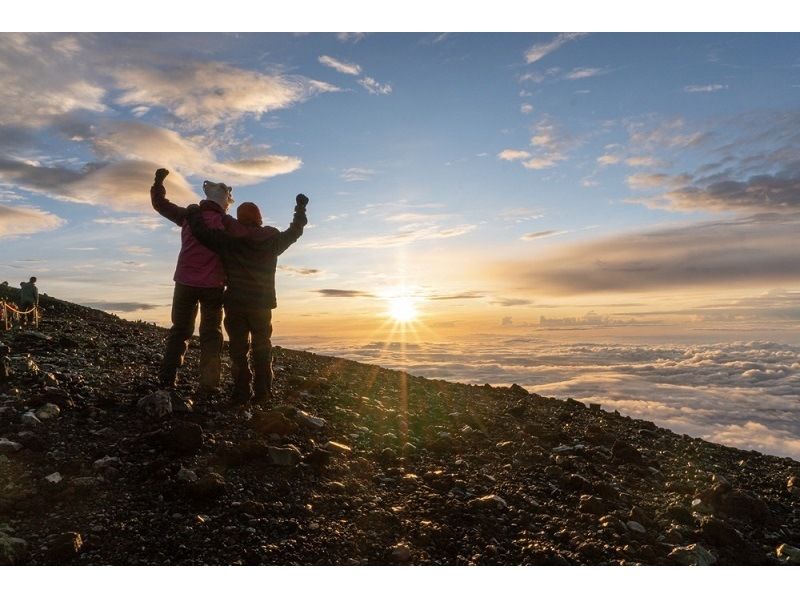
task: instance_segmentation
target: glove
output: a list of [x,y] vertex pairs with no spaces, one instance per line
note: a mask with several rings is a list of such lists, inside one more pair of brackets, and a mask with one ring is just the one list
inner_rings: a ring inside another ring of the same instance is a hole
[[303,194],[298,194],[296,197],[296,203],[298,207],[300,207],[305,208],[309,202],[309,198]]
[[163,168],[159,168],[155,174],[155,185],[162,185],[164,180],[169,174],[169,170]]

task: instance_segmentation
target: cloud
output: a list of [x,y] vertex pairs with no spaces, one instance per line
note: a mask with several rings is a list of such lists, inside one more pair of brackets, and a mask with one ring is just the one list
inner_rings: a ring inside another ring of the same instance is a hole
[[527,103],[523,103],[520,107],[520,112],[523,114],[529,114],[533,112],[534,108],[531,104]]
[[298,76],[267,74],[243,69],[219,62],[187,62],[158,68],[130,67],[117,69],[113,74],[122,93],[115,101],[122,105],[159,107],[167,109],[178,118],[192,126],[211,126],[249,116],[260,116],[269,112],[290,107],[320,93],[337,91],[336,86]]
[[513,261],[498,264],[496,274],[543,293],[554,294],[580,294],[617,291],[647,291],[657,289],[712,287],[730,288],[788,284],[800,282],[800,262],[795,254],[799,218],[756,216],[734,220],[713,221],[683,226],[670,226],[626,233],[551,249],[549,253],[538,256],[535,264]]
[[152,255],[152,249],[148,247],[145,247],[133,245],[128,245],[124,246],[120,246],[120,250],[133,255]]
[[333,69],[341,73],[349,75],[356,76],[360,74],[362,70],[358,64],[344,62],[327,55],[323,55],[318,58],[320,63]]
[[319,249],[384,248],[395,247],[409,244],[415,242],[427,240],[452,238],[466,234],[475,229],[477,225],[467,224],[446,228],[436,225],[428,226],[417,224],[410,224],[403,227],[397,232],[384,235],[379,235],[341,240],[334,240],[327,242],[312,244],[308,247]]
[[[503,306],[508,307],[520,306],[533,304],[533,301],[528,299],[514,298],[506,298],[498,297],[489,302],[490,304]],[[511,319],[509,317],[509,325]]]
[[98,302],[84,302],[83,304],[89,307],[109,312],[129,313],[131,312],[151,310],[162,306],[161,305],[148,303],[134,302],[108,302],[100,301]]
[[278,265],[277,269],[283,271],[292,276],[307,277],[318,277],[326,274],[323,270],[315,268],[296,267],[284,265]]
[[620,156],[612,154],[605,154],[598,157],[597,160],[598,164],[604,166],[618,164],[621,160]]
[[356,297],[374,297],[375,295],[366,291],[335,289],[320,289],[313,291],[325,297],[343,297],[347,298]]
[[523,234],[520,238],[521,240],[530,241],[564,234],[568,231],[560,230],[545,230],[541,231],[531,232]]
[[368,76],[358,80],[358,83],[367,90],[370,94],[379,95],[389,95],[392,91],[392,86],[389,84],[381,84],[371,77]]
[[578,67],[580,68],[575,68],[564,76],[565,79],[572,80],[578,80],[597,76],[605,74],[609,71],[605,69],[592,67]]
[[432,294],[426,296],[426,300],[437,301],[461,300],[468,299],[477,299],[485,297],[483,293],[475,291],[465,291],[457,294],[441,295]]
[[681,175],[675,176],[662,173],[636,173],[627,177],[626,181],[629,187],[636,189],[654,188],[661,187],[675,187],[689,182],[690,178],[686,175]]
[[163,226],[165,220],[159,216],[128,216],[126,217],[103,217],[92,220],[93,223],[108,226],[121,226],[129,228],[140,228],[150,230],[154,230]]
[[516,208],[507,208],[500,211],[498,215],[501,219],[518,223],[542,218],[543,216],[541,211],[525,207],[520,207]]
[[0,203],[0,237],[5,237],[32,234],[56,229],[63,225],[65,221],[53,214],[36,207],[22,206],[11,206]]
[[77,43],[73,37],[59,37],[48,34],[4,33],[0,36],[0,125],[40,126],[49,122],[55,117],[77,110],[101,112],[107,109],[104,103],[105,90],[88,79],[89,72],[84,72],[80,61],[75,60],[73,51],[68,49],[69,43]]
[[523,160],[531,157],[531,155],[528,151],[522,150],[510,149],[506,149],[497,154],[497,157],[502,160],[511,161]]
[[348,43],[357,43],[366,37],[367,34],[362,32],[341,32],[336,34],[336,38],[341,42]]
[[728,85],[716,84],[709,84],[707,85],[688,85],[683,88],[685,93],[708,93],[723,90],[728,88]]
[[354,167],[345,169],[340,173],[340,178],[348,182],[362,181],[369,180],[375,173],[375,171],[367,168]]
[[587,35],[586,33],[561,33],[548,42],[539,43],[532,46],[525,52],[525,59],[528,64],[535,63],[556,50],[565,44],[583,37]]

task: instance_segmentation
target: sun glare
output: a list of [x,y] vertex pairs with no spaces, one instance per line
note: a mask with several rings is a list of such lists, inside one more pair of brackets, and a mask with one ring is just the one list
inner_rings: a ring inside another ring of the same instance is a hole
[[410,322],[416,319],[417,315],[417,311],[412,298],[408,297],[397,297],[390,299],[389,312],[392,319],[400,323]]

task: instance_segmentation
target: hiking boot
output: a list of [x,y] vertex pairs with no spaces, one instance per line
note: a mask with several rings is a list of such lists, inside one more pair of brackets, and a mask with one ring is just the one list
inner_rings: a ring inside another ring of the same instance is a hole
[[270,407],[274,402],[274,397],[271,391],[263,391],[255,394],[252,400],[254,404],[264,407]]

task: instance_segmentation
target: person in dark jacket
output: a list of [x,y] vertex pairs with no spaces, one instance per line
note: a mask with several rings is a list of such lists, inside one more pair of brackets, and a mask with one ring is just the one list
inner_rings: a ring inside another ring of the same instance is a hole
[[[258,206],[249,202],[243,203],[237,210],[237,221],[249,229],[249,235],[238,238],[223,231],[209,228],[201,216],[197,206],[191,206],[188,219],[193,235],[202,243],[220,254],[227,277],[227,285],[224,295],[225,318],[224,325],[229,337],[232,376],[234,381],[233,402],[242,403],[253,401],[263,404],[272,399],[271,310],[276,308],[275,276],[278,257],[303,234],[303,227],[307,224],[306,209],[308,198],[300,193],[297,197],[293,221],[285,232],[263,224]],[[254,373],[250,369],[247,356],[251,351]]]
[[[170,174],[167,169],[161,168],[156,171],[154,184],[151,189],[151,205],[159,214],[181,227],[181,247],[174,276],[175,285],[171,313],[172,323],[159,372],[159,383],[162,388],[170,389],[175,386],[178,368],[182,365],[189,341],[193,335],[198,309],[200,313],[199,339],[200,343],[200,380],[198,396],[204,398],[215,392],[219,386],[221,370],[222,330],[222,299],[225,276],[219,256],[195,240],[186,221],[187,209],[176,205],[167,199],[163,180]],[[224,184],[205,181],[202,186],[207,198],[198,204],[204,220],[209,227],[227,230],[236,236],[248,233],[234,218],[226,213],[233,200],[231,193],[232,189]]]
[[36,286],[37,278],[31,276],[28,283],[20,282],[20,311],[25,312],[32,310],[28,313],[21,315],[21,321],[30,325],[35,322],[35,310],[38,306],[39,296],[38,290]]

